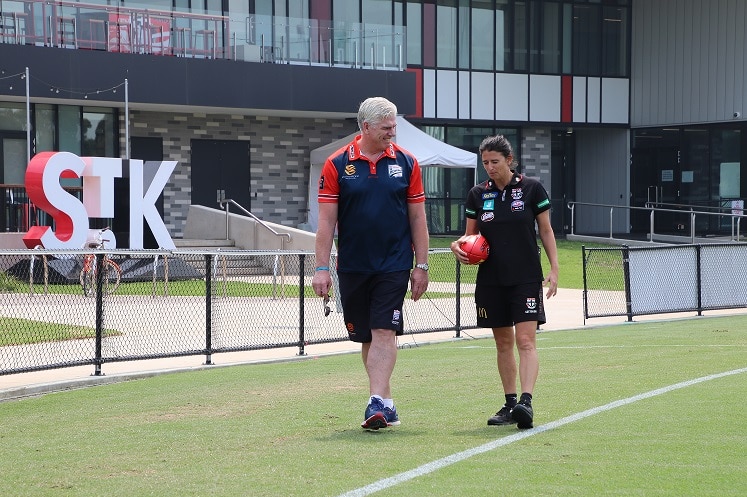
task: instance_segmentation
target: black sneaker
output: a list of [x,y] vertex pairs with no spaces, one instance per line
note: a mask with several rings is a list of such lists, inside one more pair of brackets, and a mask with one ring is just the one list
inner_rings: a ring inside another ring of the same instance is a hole
[[511,415],[511,409],[505,404],[495,415],[489,418],[487,424],[490,426],[496,426],[507,425],[515,423]]
[[533,410],[530,402],[524,401],[520,401],[511,411],[511,416],[514,422],[516,422],[519,429],[529,429],[533,427]]

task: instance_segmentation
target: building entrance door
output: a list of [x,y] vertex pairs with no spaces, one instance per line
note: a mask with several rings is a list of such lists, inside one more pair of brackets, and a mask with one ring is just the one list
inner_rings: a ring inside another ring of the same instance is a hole
[[191,170],[192,204],[201,205],[213,208],[220,208],[218,202],[222,199],[232,199],[247,210],[251,212],[250,162],[249,142],[245,141],[211,140],[191,140]]
[[[638,207],[644,207],[648,204],[665,211],[654,212],[654,232],[661,234],[676,234],[689,230],[687,213],[667,212],[665,210],[675,210],[675,204],[680,203],[680,188],[681,175],[679,159],[680,151],[678,147],[667,146],[657,148],[633,149],[632,160],[632,193],[631,206]],[[634,209],[631,213],[631,232],[646,233],[650,232],[650,210]]]

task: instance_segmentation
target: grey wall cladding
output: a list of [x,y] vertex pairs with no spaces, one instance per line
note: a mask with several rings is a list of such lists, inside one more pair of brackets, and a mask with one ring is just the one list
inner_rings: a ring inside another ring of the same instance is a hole
[[[197,139],[241,140],[250,142],[252,213],[266,221],[294,227],[307,220],[310,151],[356,131],[357,125],[355,119],[337,119],[206,114],[196,113],[188,114],[130,111],[130,137],[162,137],[164,160],[175,160],[179,162],[164,192],[164,221],[172,236],[179,239],[182,235],[191,199],[190,140]],[[122,141],[120,149],[125,150],[125,145]],[[124,128],[124,117],[119,124]],[[124,141],[126,133],[120,133]],[[207,206],[218,208],[218,204]]]

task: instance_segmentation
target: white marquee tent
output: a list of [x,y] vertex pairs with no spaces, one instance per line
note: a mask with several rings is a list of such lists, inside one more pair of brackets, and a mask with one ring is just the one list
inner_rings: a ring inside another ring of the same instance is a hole
[[[397,127],[394,141],[414,155],[421,167],[477,168],[477,154],[449,145],[429,135],[410,123],[401,116],[397,116]],[[318,205],[317,201],[318,183],[322,167],[327,158],[337,150],[348,144],[359,132],[347,136],[311,151],[310,156],[311,165],[308,195],[308,228],[316,232],[318,220]]]

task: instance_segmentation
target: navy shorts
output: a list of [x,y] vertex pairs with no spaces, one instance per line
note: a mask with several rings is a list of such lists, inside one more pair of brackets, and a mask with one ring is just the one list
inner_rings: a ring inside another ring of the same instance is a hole
[[403,335],[403,322],[402,309],[409,282],[410,270],[396,272],[373,274],[347,273],[338,273],[340,290],[340,296],[346,328],[350,340],[359,343],[369,343],[372,339],[371,329],[387,329],[395,331],[397,336]]
[[542,282],[509,286],[492,286],[478,285],[475,290],[475,299],[477,314],[477,326],[485,328],[495,328],[512,326],[518,322],[537,321],[539,326],[546,322],[543,302],[542,287]]

